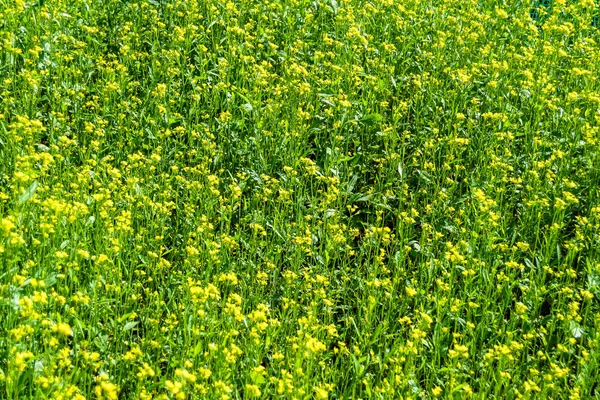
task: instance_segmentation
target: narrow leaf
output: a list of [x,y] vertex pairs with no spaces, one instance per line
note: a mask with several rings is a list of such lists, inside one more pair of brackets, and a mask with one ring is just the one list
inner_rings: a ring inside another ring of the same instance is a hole
[[18,200],[19,205],[20,204],[24,203],[34,196],[34,194],[39,185],[38,181],[34,181],[21,195]]

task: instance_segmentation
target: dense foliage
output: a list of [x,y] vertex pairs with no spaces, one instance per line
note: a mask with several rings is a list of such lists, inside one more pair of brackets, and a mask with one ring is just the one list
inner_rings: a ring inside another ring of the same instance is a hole
[[223,0],[139,0],[0,0],[0,398],[5,399],[170,399],[203,398],[325,399],[462,398],[588,398],[600,395],[600,188],[600,38],[595,0],[566,1],[452,0]]

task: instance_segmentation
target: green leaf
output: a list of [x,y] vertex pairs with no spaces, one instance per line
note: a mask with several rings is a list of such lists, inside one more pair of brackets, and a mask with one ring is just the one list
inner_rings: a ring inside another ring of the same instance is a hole
[[575,321],[570,321],[570,329],[572,336],[576,339],[580,338],[584,334],[584,330],[580,325],[580,324]]
[[118,318],[117,317],[117,322],[120,323],[124,322],[126,320],[132,315],[133,315],[133,312],[131,312],[126,314],[125,314]]
[[45,285],[48,289],[49,288],[55,285],[57,281],[57,274],[51,274],[47,276],[45,280]]
[[368,126],[371,126],[381,122],[383,120],[383,116],[382,115],[377,113],[372,113],[374,114],[369,114],[362,117],[359,121]]
[[18,200],[19,205],[20,204],[24,203],[33,197],[34,194],[39,185],[38,181],[34,181],[21,195]]
[[201,352],[202,348],[202,341],[199,341],[195,347],[193,354],[194,354],[194,357],[198,355]]
[[265,382],[265,379],[263,375],[255,371],[251,371],[249,375],[253,382],[255,384],[259,385]]
[[371,193],[361,197],[355,200],[355,202],[364,202],[369,200],[375,193]]
[[404,179],[404,175],[403,168],[401,163],[399,163],[397,169],[398,172],[400,177],[400,180],[403,180]]
[[138,323],[138,321],[131,321],[127,323],[126,323],[123,328],[124,331],[130,330],[134,328]]

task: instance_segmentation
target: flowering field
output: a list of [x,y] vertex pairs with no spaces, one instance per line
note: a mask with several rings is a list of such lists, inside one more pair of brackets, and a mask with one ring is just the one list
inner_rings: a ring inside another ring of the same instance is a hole
[[0,0],[0,399],[250,399],[591,398],[600,395],[600,35],[596,1],[422,0],[225,0],[218,2],[199,0]]

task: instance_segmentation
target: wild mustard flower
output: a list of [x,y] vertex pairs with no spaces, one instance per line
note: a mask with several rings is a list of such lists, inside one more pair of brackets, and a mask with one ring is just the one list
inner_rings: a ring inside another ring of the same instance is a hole
[[317,6],[300,1],[153,2],[80,3],[50,0],[39,6],[20,1],[0,5],[0,65],[0,321],[8,340],[0,343],[0,392],[11,398],[140,398],[144,399],[264,397],[306,398],[535,397],[591,398],[597,395],[598,296],[600,211],[597,170],[600,125],[598,8],[594,1],[505,4],[498,1],[328,1]]

